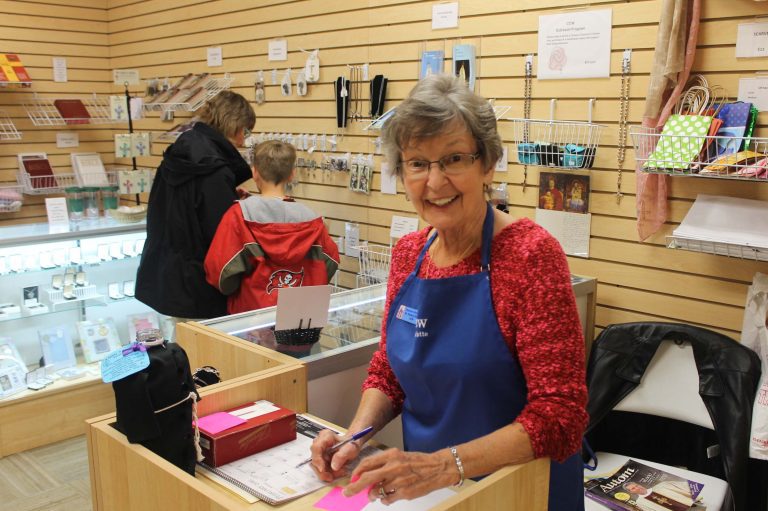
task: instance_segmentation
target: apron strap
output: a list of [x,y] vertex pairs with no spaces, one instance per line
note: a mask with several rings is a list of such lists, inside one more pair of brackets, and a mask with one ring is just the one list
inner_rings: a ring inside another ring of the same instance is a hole
[[[493,228],[494,224],[493,209],[489,203],[487,203],[486,212],[483,225],[482,236],[481,263],[480,268],[481,272],[488,272],[490,268],[491,244],[493,236]],[[430,246],[437,239],[437,231],[426,242],[417,259],[412,275],[417,275],[419,271],[424,258]]]

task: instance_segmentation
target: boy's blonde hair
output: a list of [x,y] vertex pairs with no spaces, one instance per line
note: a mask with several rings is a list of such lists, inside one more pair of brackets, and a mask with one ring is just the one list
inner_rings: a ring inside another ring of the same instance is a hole
[[275,140],[269,140],[258,144],[253,150],[252,160],[254,168],[265,181],[276,184],[280,184],[286,182],[291,178],[291,174],[296,162],[296,151],[293,145]]

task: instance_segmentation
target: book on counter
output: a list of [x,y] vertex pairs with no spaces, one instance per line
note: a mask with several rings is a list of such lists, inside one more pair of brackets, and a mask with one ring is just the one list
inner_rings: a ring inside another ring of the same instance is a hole
[[90,115],[84,103],[78,99],[56,99],[53,103],[60,114],[67,124],[85,124],[89,123]]
[[703,484],[680,477],[659,469],[651,467],[630,459],[619,469],[608,477],[599,477],[584,482],[586,496],[607,508],[617,511],[704,511],[705,507],[700,502],[700,495],[703,488]]

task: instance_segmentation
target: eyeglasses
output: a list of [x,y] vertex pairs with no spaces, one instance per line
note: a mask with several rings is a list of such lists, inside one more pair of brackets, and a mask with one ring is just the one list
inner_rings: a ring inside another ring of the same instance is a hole
[[247,138],[251,136],[252,132],[251,130],[247,128],[243,128],[244,138]]
[[437,163],[439,168],[444,175],[454,176],[464,173],[480,156],[480,152],[472,154],[464,153],[458,153],[450,154],[434,161],[414,159],[401,161],[399,165],[407,177],[413,179],[425,179],[428,175],[431,168],[432,164]]

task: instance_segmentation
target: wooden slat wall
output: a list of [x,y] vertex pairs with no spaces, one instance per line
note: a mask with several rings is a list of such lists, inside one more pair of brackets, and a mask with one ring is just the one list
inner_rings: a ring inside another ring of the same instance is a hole
[[[65,4],[0,0],[0,12],[6,15],[0,41],[22,55],[36,81],[34,90],[52,92],[112,91],[110,68],[138,68],[143,78],[168,76],[173,80],[188,72],[230,73],[235,77],[234,89],[252,100],[255,70],[265,69],[267,102],[256,107],[258,132],[335,133],[332,80],[348,73],[347,64],[370,63],[371,75],[382,73],[390,79],[387,109],[402,100],[415,83],[420,49],[444,47],[447,56],[457,41],[477,44],[480,57],[479,93],[513,107],[507,116],[522,117],[523,56],[537,51],[538,15],[583,7],[583,0],[462,0],[460,29],[432,31],[430,27],[432,1],[402,0],[369,1],[327,0],[118,0],[69,2]],[[665,239],[685,215],[699,192],[758,199],[768,199],[766,184],[678,177],[670,180],[670,221],[646,243],[638,243],[635,222],[635,177],[629,147],[623,179],[624,200],[616,204],[619,73],[623,49],[633,48],[630,123],[640,123],[654,51],[661,0],[612,1],[596,0],[588,8],[613,8],[611,78],[533,82],[532,118],[548,118],[549,98],[557,98],[558,119],[585,120],[587,98],[596,98],[593,120],[606,125],[592,175],[590,259],[569,258],[573,272],[598,277],[597,329],[614,322],[645,320],[681,321],[708,327],[738,338],[747,285],[756,271],[768,271],[765,263],[666,249]],[[386,244],[392,214],[413,215],[413,209],[401,193],[396,196],[380,194],[380,175],[377,169],[370,197],[346,189],[347,174],[301,171],[297,197],[327,218],[333,236],[344,235],[344,221],[359,222],[363,239]],[[751,0],[705,1],[694,72],[704,73],[712,84],[720,84],[735,99],[739,79],[765,67],[765,59],[734,59],[736,26],[766,12],[766,6]],[[0,144],[0,176],[11,176],[17,147],[40,148],[53,152],[56,165],[66,165],[66,156],[55,151],[54,130],[28,129],[14,92],[0,91],[0,103],[18,118],[26,134],[21,144]],[[299,50],[320,48],[321,78],[304,97],[282,97],[269,80],[270,69],[301,68],[306,56]],[[534,217],[539,168],[529,166],[525,191],[522,167],[511,162],[509,172],[496,174],[496,181],[507,182],[512,215]],[[361,129],[365,123],[351,122],[336,152],[373,152],[375,135]],[[81,139],[109,157],[113,130],[81,128]],[[50,55],[69,55],[71,83],[50,83]],[[268,40],[281,36],[288,40],[289,60],[276,66],[266,60]],[[225,64],[220,68],[206,68],[206,47],[222,46]],[[39,220],[40,208],[34,200],[19,213],[2,222]],[[165,131],[171,124],[161,122],[157,114],[137,122],[137,130]],[[353,287],[356,261],[343,256],[341,285]],[[154,143],[152,157],[141,163],[156,166],[166,145]],[[501,133],[509,144],[513,136],[511,123],[501,122]],[[766,114],[760,114],[760,133],[765,133]]]
[[[0,31],[0,52],[19,54],[33,82],[32,88],[0,88],[0,109],[5,110],[18,130],[22,132],[22,140],[0,142],[0,185],[16,181],[17,154],[23,152],[46,152],[56,173],[71,174],[70,153],[96,151],[103,153],[104,162],[113,162],[111,151],[113,147],[111,125],[83,125],[77,127],[80,143],[77,148],[56,148],[56,132],[69,131],[67,126],[34,127],[23,106],[35,93],[46,99],[69,98],[87,98],[91,93],[106,94],[112,90],[112,83],[108,30],[108,14],[106,0],[0,0],[0,17],[3,21]],[[0,213],[0,224],[45,222],[44,196],[26,196],[21,212],[13,213]],[[66,57],[68,72],[68,83],[53,82],[52,57]]]

